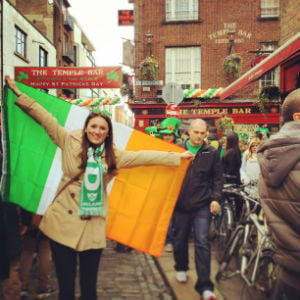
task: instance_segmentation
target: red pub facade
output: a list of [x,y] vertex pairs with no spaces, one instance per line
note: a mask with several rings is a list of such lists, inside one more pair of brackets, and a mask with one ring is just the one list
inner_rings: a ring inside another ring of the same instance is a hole
[[[178,6],[172,6],[177,0],[160,0],[146,1],[142,0],[134,3],[135,18],[135,49],[136,73],[135,98],[130,100],[130,105],[135,114],[135,128],[143,131],[146,127],[159,124],[166,116],[166,108],[167,104],[162,97],[162,89],[170,82],[175,82],[181,86],[184,92],[191,90],[200,90],[199,96],[185,96],[179,105],[179,117],[185,127],[190,119],[199,118],[205,119],[212,127],[218,119],[225,116],[233,119],[234,125],[234,130],[252,134],[259,125],[267,123],[272,133],[279,129],[280,117],[280,106],[286,94],[299,85],[299,39],[300,25],[294,24],[286,17],[287,13],[299,11],[298,3],[279,1],[273,1],[273,7],[265,7],[265,1],[259,0],[252,1],[246,5],[243,1],[237,2],[233,0],[221,1],[204,1],[194,0],[186,1],[193,3],[193,9],[188,13],[184,10],[180,12]],[[155,78],[142,78],[141,64],[147,55],[153,57],[159,67]],[[224,66],[225,59],[235,55],[240,59],[240,69],[238,74],[226,74]],[[278,89],[277,96],[269,98],[264,104],[264,110],[260,109],[258,93],[265,87],[270,87]],[[207,91],[212,88],[217,88],[221,90],[217,95],[210,95],[203,97],[202,91]],[[293,49],[290,53],[287,48],[292,43]],[[279,53],[283,48],[285,53],[283,56]]]

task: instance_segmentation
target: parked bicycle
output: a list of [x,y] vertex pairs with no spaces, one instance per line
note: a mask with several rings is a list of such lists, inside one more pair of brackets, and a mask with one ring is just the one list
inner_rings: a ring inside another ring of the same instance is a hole
[[236,226],[237,222],[236,208],[235,203],[237,196],[235,192],[239,187],[235,184],[224,184],[223,191],[223,199],[221,205],[221,211],[219,215],[215,216],[213,222],[215,222],[216,232],[216,256],[219,263],[222,256],[225,248]]
[[247,196],[243,191],[236,192],[240,197],[241,201],[244,201],[244,210],[239,223],[232,234],[228,242],[224,248],[223,256],[221,260],[218,272],[215,277],[217,281],[228,279],[238,275],[244,280],[244,286],[242,291],[241,300],[256,299],[269,299],[274,285],[277,278],[277,269],[273,258],[274,252],[274,245],[265,219],[263,215],[263,211],[260,209],[261,219],[257,214],[259,205],[258,201]]

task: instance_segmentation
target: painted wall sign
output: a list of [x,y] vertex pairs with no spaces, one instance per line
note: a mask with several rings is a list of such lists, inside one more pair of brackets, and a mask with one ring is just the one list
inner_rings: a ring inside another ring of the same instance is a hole
[[41,67],[15,67],[15,76],[16,80],[34,88],[45,88],[43,89],[59,88],[120,88],[121,80],[121,67],[115,66],[111,67]]
[[252,33],[241,29],[238,30],[236,29],[237,25],[236,23],[224,23],[224,28],[213,32],[207,35],[210,40],[214,40],[216,44],[228,43],[228,34],[233,32],[234,36],[234,43],[241,43],[245,42],[246,39],[251,39],[252,35]]

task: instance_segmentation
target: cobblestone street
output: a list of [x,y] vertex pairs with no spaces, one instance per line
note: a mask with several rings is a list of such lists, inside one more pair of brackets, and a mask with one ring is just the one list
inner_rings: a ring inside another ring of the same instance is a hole
[[[98,276],[98,298],[102,300],[154,300],[169,300],[174,299],[172,291],[159,271],[153,258],[150,256],[134,250],[123,253],[119,253],[114,250],[114,242],[108,240],[108,247],[104,250],[100,265],[100,270]],[[3,286],[3,300],[15,300],[19,299],[20,283],[18,279],[17,266],[12,269],[12,275],[10,280],[5,282]],[[32,272],[32,279],[30,289],[31,295],[25,300],[31,300],[35,299],[36,283],[36,267],[34,264]],[[57,283],[55,277],[54,268],[52,274],[52,284],[57,290]],[[57,291],[46,299],[53,300],[57,300]],[[79,298],[79,287],[77,282],[77,292],[76,294]]]

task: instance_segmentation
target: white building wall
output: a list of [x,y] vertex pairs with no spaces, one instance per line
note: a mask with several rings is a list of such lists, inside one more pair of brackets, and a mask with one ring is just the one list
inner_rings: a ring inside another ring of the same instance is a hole
[[[90,59],[89,59],[87,55],[87,51],[84,47],[83,40],[82,42],[82,37],[84,34],[80,26],[77,22],[78,21],[74,20],[74,32],[73,30],[74,36],[74,42],[76,46],[77,53],[76,62],[76,66],[81,67],[92,67],[92,63]],[[81,98],[79,99],[85,100],[92,97],[92,90],[90,89],[77,89],[77,97],[75,98]]]
[[[3,1],[3,65],[3,76],[8,75],[14,78],[15,72],[15,67],[39,67],[39,50],[40,46],[48,52],[48,67],[56,67],[56,49],[54,45],[41,33],[22,15],[11,5],[7,1]],[[15,26],[18,26],[27,36],[26,47],[26,59],[23,59],[15,54],[16,41],[15,40]],[[52,89],[48,92],[53,95],[56,95],[56,89]]]

